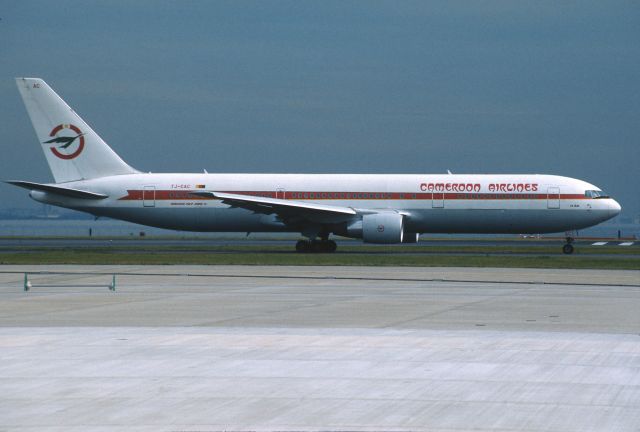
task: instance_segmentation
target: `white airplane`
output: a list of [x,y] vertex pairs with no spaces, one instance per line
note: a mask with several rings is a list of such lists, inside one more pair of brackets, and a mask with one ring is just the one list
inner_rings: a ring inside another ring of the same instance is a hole
[[30,191],[29,195],[36,201],[89,213],[97,217],[103,216],[166,229],[208,232],[298,232],[308,239],[297,241],[296,251],[334,252],[337,244],[328,238],[331,234],[360,239],[369,243],[415,243],[422,233],[513,233],[528,234],[567,232],[563,253],[574,252],[570,232],[595,225],[619,214],[621,206],[596,186],[580,180],[561,176],[530,174],[507,175],[489,174],[485,175],[423,174],[419,175],[359,174],[228,174],[143,173],[126,164],[41,78],[16,78],[17,85],[56,183],[44,184],[26,181],[7,181]]

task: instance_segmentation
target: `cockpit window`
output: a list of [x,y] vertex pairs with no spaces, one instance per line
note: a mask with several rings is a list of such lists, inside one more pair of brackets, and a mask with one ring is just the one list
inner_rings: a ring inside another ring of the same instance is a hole
[[585,192],[585,196],[589,198],[595,199],[599,199],[610,198],[610,196],[604,192],[600,190],[586,190]]

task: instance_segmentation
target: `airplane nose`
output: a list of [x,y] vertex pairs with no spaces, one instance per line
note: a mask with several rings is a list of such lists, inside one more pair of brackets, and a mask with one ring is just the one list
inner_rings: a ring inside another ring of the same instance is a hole
[[621,207],[619,203],[611,198],[611,202],[609,207],[609,211],[610,217],[614,217],[618,215],[621,211]]

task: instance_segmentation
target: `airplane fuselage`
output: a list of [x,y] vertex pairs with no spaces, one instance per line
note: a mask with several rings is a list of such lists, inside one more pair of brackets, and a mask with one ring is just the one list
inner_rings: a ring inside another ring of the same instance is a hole
[[616,215],[621,207],[611,198],[592,199],[584,192],[598,188],[581,180],[551,175],[475,175],[305,174],[130,174],[66,183],[65,186],[109,195],[107,199],[91,201],[60,196],[38,191],[31,192],[31,196],[38,201],[91,213],[157,227],[184,231],[256,232],[301,231],[293,224],[284,224],[277,215],[259,213],[243,208],[235,208],[217,199],[192,195],[200,190],[212,190],[236,194],[349,207],[358,211],[365,210],[396,211],[406,216],[405,231],[415,233],[544,233],[577,230],[597,224]]

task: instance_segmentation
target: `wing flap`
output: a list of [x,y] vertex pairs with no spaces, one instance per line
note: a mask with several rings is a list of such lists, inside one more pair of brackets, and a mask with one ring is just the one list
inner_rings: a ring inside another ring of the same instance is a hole
[[76,189],[63,187],[57,185],[43,184],[33,182],[21,181],[6,181],[6,183],[31,190],[36,190],[45,192],[69,197],[74,198],[99,200],[108,198],[108,195]]

